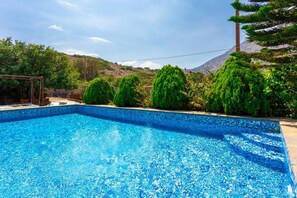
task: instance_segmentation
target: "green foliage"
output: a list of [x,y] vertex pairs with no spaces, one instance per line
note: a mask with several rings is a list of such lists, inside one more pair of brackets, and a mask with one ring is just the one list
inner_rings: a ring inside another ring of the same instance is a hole
[[112,101],[114,96],[115,92],[114,88],[111,86],[107,80],[99,78],[95,78],[97,79],[92,80],[86,90],[83,96],[83,99],[86,104],[107,104]]
[[216,112],[220,112],[228,114],[243,115],[250,115],[254,116],[265,115],[268,110],[268,105],[263,92],[264,86],[264,79],[261,73],[256,69],[250,66],[250,62],[245,59],[237,58],[243,55],[234,53],[228,59],[223,66],[216,75],[213,81],[215,85],[210,91],[207,104],[208,110]]
[[116,93],[113,101],[115,105],[123,107],[130,107],[139,106],[140,104],[140,100],[141,96],[139,91],[137,90],[137,86],[139,86],[140,82],[139,78],[133,75],[129,76],[127,76],[122,79],[119,85],[119,87]]
[[139,71],[141,72],[136,72],[134,75],[138,77],[140,79],[141,79],[142,84],[146,85],[147,86],[151,86],[153,83],[154,78],[156,74],[157,73],[151,72]]
[[166,65],[168,66],[165,66],[158,72],[156,76],[153,84],[153,88],[151,94],[151,100],[154,107],[164,109],[170,109],[174,110],[185,109],[188,102],[188,98],[186,94],[186,77],[183,71],[178,67],[177,66],[173,67],[170,65]]
[[190,73],[186,75],[187,79],[187,91],[189,99],[188,109],[193,110],[205,111],[206,109],[207,102],[207,98],[209,90],[212,86],[212,84],[209,78],[202,73],[198,72],[194,73]]
[[[70,60],[65,55],[61,54],[53,49],[42,45],[26,44],[26,43],[17,41],[13,42],[11,38],[8,38],[0,40],[0,74],[16,75],[39,76],[44,76],[45,80],[45,87],[49,88],[64,89],[73,89],[77,88],[79,74],[70,62]],[[9,93],[27,89],[29,86],[28,82],[7,80],[0,80],[0,88],[3,93],[5,92]],[[27,94],[28,90],[25,91]],[[37,87],[39,85],[36,83]]]
[[233,16],[229,19],[231,21],[243,24],[242,28],[246,31],[249,41],[255,41],[259,45],[265,48],[260,52],[254,53],[250,53],[250,56],[256,59],[262,60],[271,63],[267,65],[276,64],[297,64],[297,56],[296,52],[297,48],[297,19],[296,0],[249,0],[251,3],[243,3],[235,2],[231,5],[236,9],[242,12],[246,12],[249,14],[243,14],[240,16]]
[[265,79],[265,89],[264,91],[270,104],[271,115],[276,116],[286,116],[290,117],[297,118],[297,65],[288,65],[284,66],[282,65],[274,68],[271,68],[264,73]]
[[150,107],[152,106],[150,98],[150,94],[151,86],[146,86],[142,84],[141,83],[138,87],[137,85],[137,89],[140,94],[141,98],[140,96],[140,102],[141,102],[140,106],[143,107]]
[[84,93],[87,88],[89,84],[89,82],[87,81],[80,81],[80,82],[77,89],[79,92],[80,93]]
[[132,71],[137,70],[135,69],[131,66],[122,66],[122,69],[125,70]]
[[261,60],[260,62],[254,65],[258,67],[271,67],[266,71],[264,72],[265,80],[265,87],[264,92],[269,102],[270,108],[270,114],[274,116],[285,116],[296,117],[297,102],[296,83],[297,46],[297,15],[296,0],[249,0],[251,3],[242,3],[236,2],[232,4],[234,8],[242,12],[248,12],[248,14],[243,14],[240,16],[234,16],[230,18],[231,21],[243,24],[242,29],[246,31],[249,40],[255,42],[264,48],[259,52],[248,54],[255,60]]

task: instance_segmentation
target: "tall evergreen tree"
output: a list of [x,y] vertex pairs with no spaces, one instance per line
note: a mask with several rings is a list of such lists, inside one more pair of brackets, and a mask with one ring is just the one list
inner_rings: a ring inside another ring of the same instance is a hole
[[[297,0],[249,0],[249,3],[234,2],[232,6],[236,9],[244,13],[242,16],[233,16],[228,20],[242,24],[243,24],[242,29],[246,31],[249,41],[255,42],[264,48],[258,53],[252,53],[250,54],[253,58],[267,62],[269,65],[280,64],[297,64],[297,23],[296,25],[297,17]],[[267,65],[266,63],[261,65]]]
[[151,93],[151,100],[154,107],[162,109],[175,110],[180,110],[185,109],[189,99],[186,93],[187,90],[186,87],[187,80],[184,72],[177,66],[174,67],[170,65],[165,65],[162,69],[158,71],[153,83],[153,87]]
[[138,91],[137,86],[139,86],[140,82],[140,80],[137,76],[133,75],[129,75],[131,76],[127,76],[122,79],[119,85],[119,87],[114,97],[114,99],[113,101],[115,105],[125,107],[135,107],[140,105],[140,103],[141,93]]

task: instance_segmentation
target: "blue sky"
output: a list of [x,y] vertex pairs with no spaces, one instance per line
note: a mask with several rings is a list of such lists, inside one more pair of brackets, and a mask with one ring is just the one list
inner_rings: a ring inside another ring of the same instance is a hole
[[230,48],[234,46],[234,24],[227,19],[235,12],[230,5],[232,0],[111,0],[48,0],[44,1],[28,0],[12,0],[0,4],[0,38],[8,37],[25,42],[48,45],[62,52],[97,56],[113,62],[124,62],[136,66],[148,66],[156,68],[166,64],[178,65],[183,68],[193,68],[224,52],[219,52],[194,56],[164,60],[142,61],[134,61],[140,59],[172,56]]

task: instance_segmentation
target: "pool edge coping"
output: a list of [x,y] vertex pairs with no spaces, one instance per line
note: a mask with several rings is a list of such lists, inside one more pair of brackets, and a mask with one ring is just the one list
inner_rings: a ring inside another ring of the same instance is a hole
[[290,164],[292,180],[295,182],[295,192],[297,196],[297,130],[293,128],[297,128],[297,123],[295,122],[290,126],[287,124],[292,122],[284,121],[285,120],[281,121],[280,120],[281,133],[283,134],[284,144],[284,145],[286,149],[286,154],[288,158],[289,159],[287,159]]
[[132,107],[120,107],[112,105],[99,105],[79,104],[69,104],[69,105],[49,106],[27,106],[21,107],[23,106],[6,109],[0,109],[0,112],[3,111],[26,110],[27,109],[50,108],[52,107],[73,106],[79,106],[102,107],[118,109],[132,110],[145,111],[160,112],[171,113],[186,114],[193,115],[208,116],[217,117],[228,118],[241,119],[252,120],[261,121],[278,122],[279,124],[280,120],[277,118],[269,118],[261,117],[241,116],[231,115],[216,113],[208,112],[196,111],[176,110],[172,110],[156,109],[152,108]]

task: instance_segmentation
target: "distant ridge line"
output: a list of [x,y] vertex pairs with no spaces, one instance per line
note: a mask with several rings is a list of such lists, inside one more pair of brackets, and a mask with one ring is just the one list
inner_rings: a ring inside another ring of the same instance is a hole
[[[193,72],[201,72],[205,74],[208,74],[210,70],[210,72],[215,72],[219,69],[221,68],[221,67],[225,62],[229,56],[229,55],[235,51],[235,46],[224,53],[218,56],[213,58],[200,66],[192,69]],[[262,48],[258,45],[253,42],[250,42],[246,41],[242,43],[241,44],[241,51],[248,52],[259,52]]]
[[192,56],[198,55],[211,53],[225,51],[229,49],[218,49],[220,50],[216,50],[210,51],[200,52],[188,54],[180,55],[171,56],[163,57],[153,58],[149,58],[134,60],[135,59],[128,60],[124,60],[118,61],[116,62],[121,62],[136,61],[145,61],[160,60],[168,59],[177,58]]

